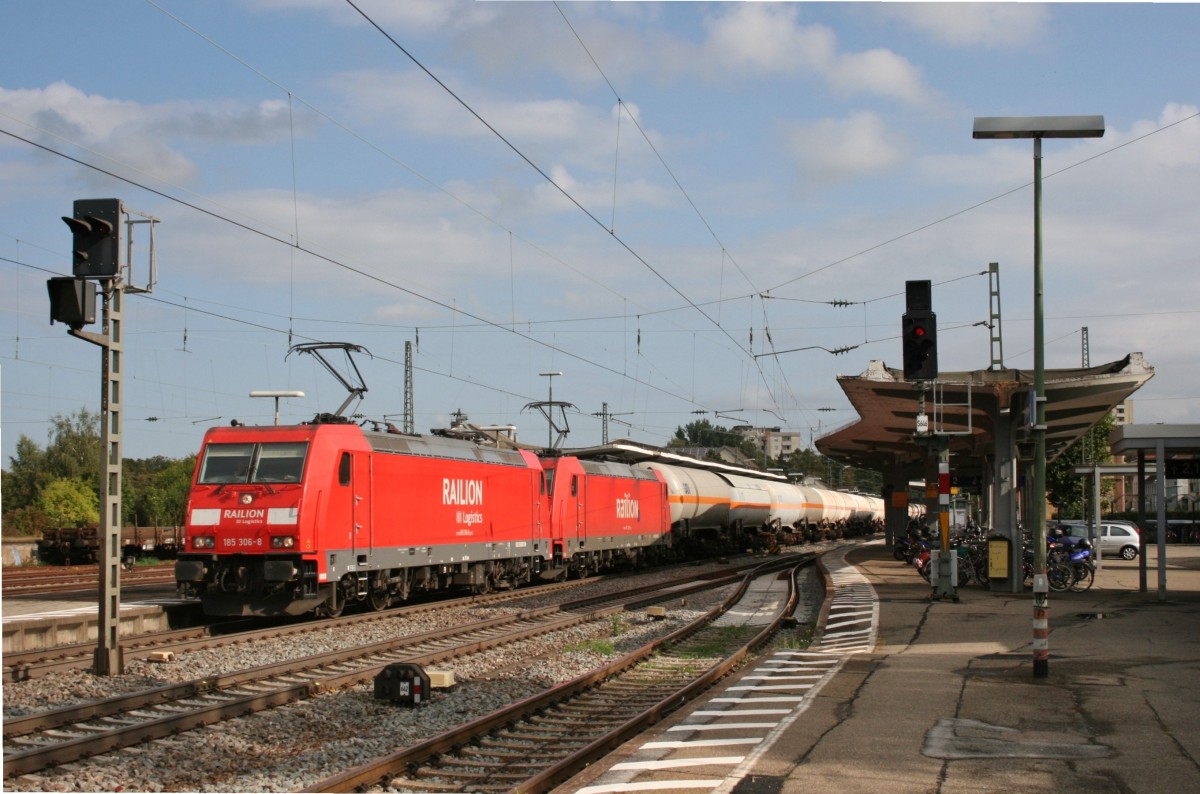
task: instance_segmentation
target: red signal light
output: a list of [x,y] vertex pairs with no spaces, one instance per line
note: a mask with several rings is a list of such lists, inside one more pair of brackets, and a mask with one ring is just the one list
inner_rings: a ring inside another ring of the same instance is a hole
[[913,330],[914,336],[919,337],[925,337],[926,332],[924,327],[917,325]]

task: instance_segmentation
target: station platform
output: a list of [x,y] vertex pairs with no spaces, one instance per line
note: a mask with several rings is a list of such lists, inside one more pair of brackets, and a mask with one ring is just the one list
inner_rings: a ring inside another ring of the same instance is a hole
[[[95,642],[98,638],[98,606],[96,593],[6,597],[0,601],[3,614],[3,653],[14,653],[39,650],[56,646]],[[123,600],[120,607],[119,634],[123,637],[168,630],[171,626],[168,608],[178,600],[138,596]]]
[[[1155,549],[1148,560],[1149,593],[1139,592],[1138,561],[1105,560],[1090,592],[1049,594],[1049,675],[1034,678],[1031,593],[999,593],[974,585],[958,588],[958,600],[931,599],[932,589],[910,565],[894,560],[881,542],[846,552],[843,569],[871,585],[846,612],[831,611],[809,653],[782,650],[735,676],[704,699],[683,709],[555,792],[699,791],[786,794],[832,791],[842,794],[990,792],[1120,794],[1200,790],[1200,549],[1168,546],[1166,590],[1158,595]],[[860,646],[840,650],[821,636],[852,628]]]

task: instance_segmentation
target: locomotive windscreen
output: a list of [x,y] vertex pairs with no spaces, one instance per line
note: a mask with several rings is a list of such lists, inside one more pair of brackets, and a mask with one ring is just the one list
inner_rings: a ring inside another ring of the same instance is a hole
[[198,479],[198,484],[270,483],[300,482],[308,446],[307,442],[270,442],[266,443],[241,443],[209,444],[206,448]]

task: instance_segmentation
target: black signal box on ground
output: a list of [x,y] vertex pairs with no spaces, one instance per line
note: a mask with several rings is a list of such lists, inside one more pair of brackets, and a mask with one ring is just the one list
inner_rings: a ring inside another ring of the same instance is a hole
[[413,663],[394,663],[386,665],[374,680],[374,698],[382,700],[386,700],[408,706],[417,706],[424,702],[431,696],[431,681],[429,676],[421,666]]

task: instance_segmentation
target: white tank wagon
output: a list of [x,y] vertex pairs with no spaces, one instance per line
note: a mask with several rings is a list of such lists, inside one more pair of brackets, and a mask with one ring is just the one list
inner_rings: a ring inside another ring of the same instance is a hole
[[882,520],[883,503],[881,498],[826,489],[818,483],[791,482],[783,475],[686,457],[666,450],[640,446],[631,442],[617,442],[604,447],[572,451],[580,458],[592,455],[609,459],[616,457],[632,462],[638,467],[658,472],[666,482],[672,527],[683,536],[706,543],[726,542],[738,545],[750,537],[757,547],[761,534],[778,534],[784,542],[822,539],[841,536],[850,532],[874,531]]
[[858,493],[848,493],[852,507],[851,521],[868,523],[883,519],[883,504],[881,499]]

